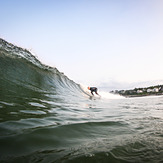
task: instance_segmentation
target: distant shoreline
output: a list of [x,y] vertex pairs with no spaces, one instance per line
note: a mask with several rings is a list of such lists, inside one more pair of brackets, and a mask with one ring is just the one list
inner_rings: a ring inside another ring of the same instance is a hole
[[152,96],[159,96],[163,95],[163,85],[155,85],[157,86],[153,86],[142,88],[137,88],[130,90],[118,90],[112,91],[109,93],[117,94],[127,98],[136,97]]

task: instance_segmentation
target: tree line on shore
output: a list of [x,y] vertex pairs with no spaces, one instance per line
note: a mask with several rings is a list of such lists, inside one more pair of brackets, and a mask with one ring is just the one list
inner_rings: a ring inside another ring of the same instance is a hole
[[153,86],[142,88],[136,88],[128,90],[115,90],[110,92],[110,93],[117,94],[128,97],[141,96],[156,95],[163,95],[163,85],[155,85],[157,86]]

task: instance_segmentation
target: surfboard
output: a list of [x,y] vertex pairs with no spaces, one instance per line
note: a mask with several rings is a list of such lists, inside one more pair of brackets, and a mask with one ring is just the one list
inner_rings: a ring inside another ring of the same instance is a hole
[[92,100],[100,99],[101,97],[102,96],[94,95],[95,96],[91,95],[90,98]]
[[85,92],[85,94],[89,96],[90,99],[100,99],[102,97],[99,95],[95,94],[93,95],[89,92]]

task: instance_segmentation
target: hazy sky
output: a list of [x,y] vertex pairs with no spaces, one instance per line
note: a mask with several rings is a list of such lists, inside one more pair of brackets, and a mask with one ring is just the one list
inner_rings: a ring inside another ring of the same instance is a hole
[[132,82],[163,79],[163,0],[0,0],[0,37],[19,46],[32,50],[43,63],[53,66],[56,66],[60,71],[65,73],[69,78],[79,83],[80,82],[87,84],[96,84],[100,82],[108,82],[112,80],[124,82]]

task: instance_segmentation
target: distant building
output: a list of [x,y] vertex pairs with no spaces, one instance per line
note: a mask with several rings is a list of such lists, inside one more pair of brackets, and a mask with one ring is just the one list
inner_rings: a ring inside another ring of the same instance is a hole
[[158,89],[157,87],[152,90],[155,92],[159,92],[159,87]]
[[148,94],[150,92],[159,92],[159,88],[156,87],[152,89],[147,89]]
[[137,90],[137,93],[143,93],[143,91],[141,90]]
[[153,92],[153,89],[147,89],[148,94],[149,92]]

